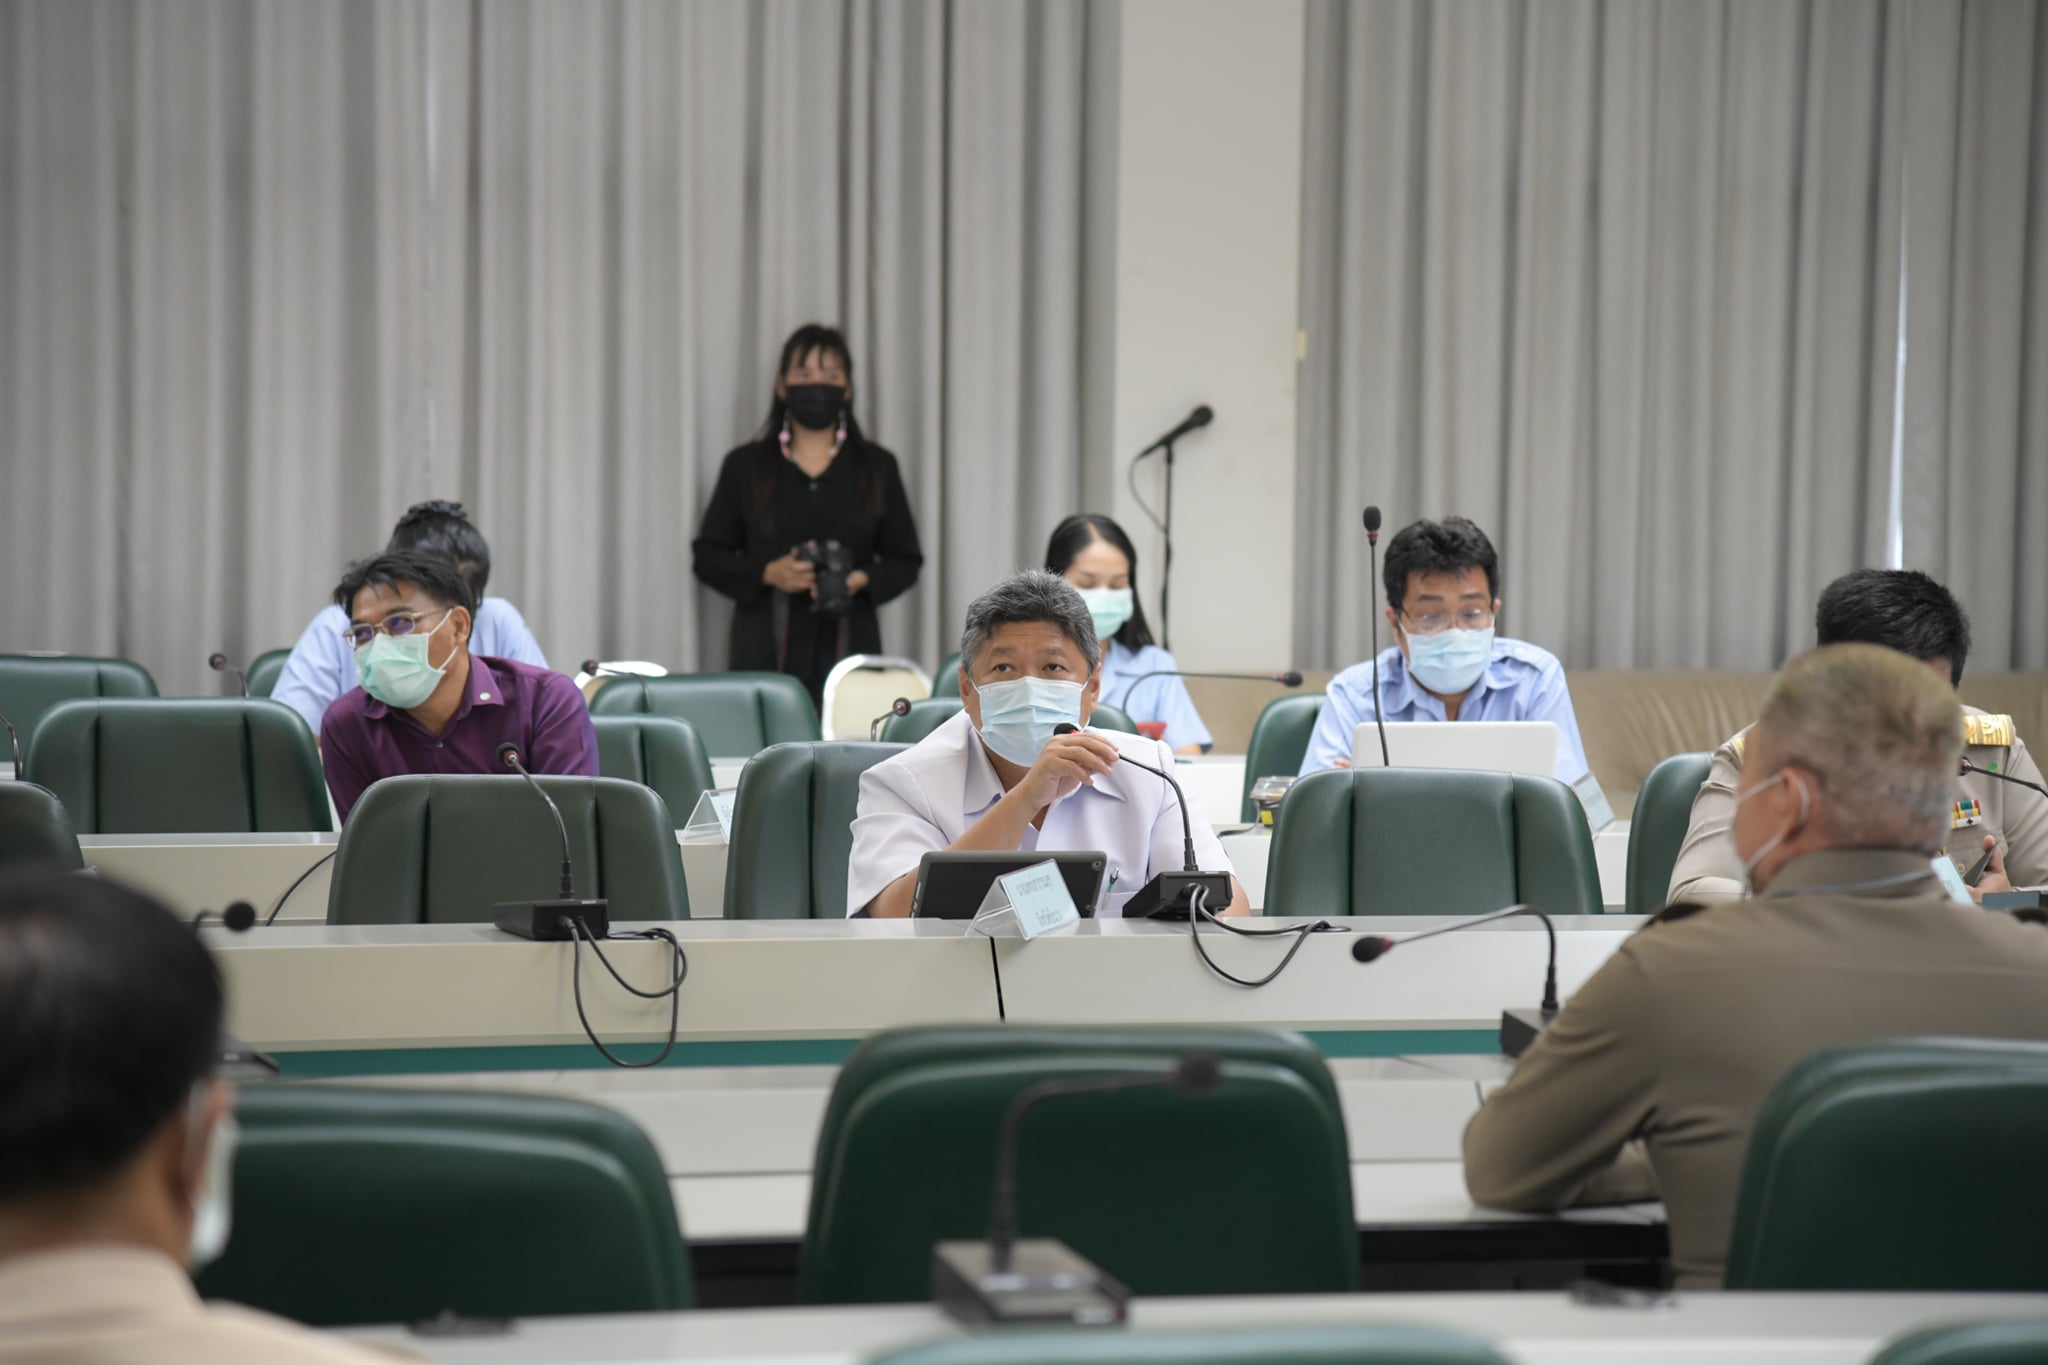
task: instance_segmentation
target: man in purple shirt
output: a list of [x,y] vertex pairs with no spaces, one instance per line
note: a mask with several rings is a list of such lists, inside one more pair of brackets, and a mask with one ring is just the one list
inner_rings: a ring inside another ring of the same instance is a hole
[[345,820],[366,787],[384,777],[414,774],[502,772],[495,750],[507,740],[517,745],[526,764],[535,773],[598,776],[595,733],[582,694],[567,676],[521,663],[469,653],[474,611],[467,586],[455,566],[433,556],[390,552],[352,565],[335,594],[335,603],[349,615],[348,634],[362,688],[346,693],[329,707],[322,724],[322,761],[337,810]]

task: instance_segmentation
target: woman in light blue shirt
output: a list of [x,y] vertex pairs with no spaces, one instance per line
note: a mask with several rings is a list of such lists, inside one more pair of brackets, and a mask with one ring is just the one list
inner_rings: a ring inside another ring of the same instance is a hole
[[1196,710],[1181,678],[1145,675],[1179,671],[1172,654],[1154,644],[1136,593],[1136,551],[1125,531],[1110,518],[1095,514],[1077,514],[1066,519],[1054,530],[1047,549],[1046,567],[1076,588],[1088,606],[1104,650],[1101,667],[1100,701],[1124,711],[1136,723],[1165,723],[1164,742],[1178,754],[1202,754],[1214,743]]
[[[411,506],[393,530],[387,552],[417,551],[452,560],[479,604],[469,645],[472,653],[548,668],[547,660],[517,608],[504,599],[483,596],[490,572],[489,546],[459,503],[436,500]],[[352,644],[344,638],[350,618],[340,607],[329,605],[312,620],[292,650],[271,696],[299,713],[318,736],[327,707],[360,684]]]

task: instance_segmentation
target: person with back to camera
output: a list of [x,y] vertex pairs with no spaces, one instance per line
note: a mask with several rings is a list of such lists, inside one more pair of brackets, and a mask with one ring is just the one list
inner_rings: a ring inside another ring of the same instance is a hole
[[876,609],[914,586],[924,558],[895,455],[866,438],[854,415],[853,363],[843,334],[820,324],[808,324],[791,335],[782,348],[769,415],[755,439],[726,455],[693,545],[695,577],[734,601],[729,668],[736,670],[781,672],[802,680],[817,704],[831,667],[847,655],[878,652],[883,648]]
[[1135,722],[1164,722],[1164,742],[1178,754],[1191,755],[1207,752],[1213,742],[1180,677],[1161,676],[1139,681],[1149,674],[1178,672],[1178,665],[1171,653],[1154,643],[1137,592],[1137,553],[1125,531],[1110,518],[1095,514],[1069,516],[1053,532],[1048,545],[1045,567],[1075,587],[1088,607],[1102,646],[1101,701],[1124,711]]
[[[411,505],[393,529],[385,553],[419,553],[441,558],[457,566],[477,607],[472,647],[479,653],[545,669],[549,664],[518,609],[506,599],[484,595],[492,563],[488,544],[459,502],[432,500]],[[346,636],[350,618],[343,608],[329,603],[313,618],[291,652],[271,696],[299,713],[318,737],[327,711],[334,702],[360,685],[352,647]]]

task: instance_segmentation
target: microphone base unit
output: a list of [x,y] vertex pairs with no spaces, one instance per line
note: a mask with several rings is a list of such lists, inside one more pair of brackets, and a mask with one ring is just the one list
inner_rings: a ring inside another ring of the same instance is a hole
[[574,937],[571,920],[582,920],[585,937],[600,939],[608,937],[609,925],[606,900],[553,899],[538,901],[498,903],[493,908],[493,923],[497,929],[521,938],[538,941],[567,941]]
[[994,1270],[991,1244],[984,1241],[940,1241],[933,1248],[932,1285],[934,1303],[955,1320],[970,1325],[1041,1325],[1112,1326],[1126,1321],[1130,1290],[1054,1238],[1016,1240],[1006,1269]]
[[1219,872],[1179,871],[1160,873],[1131,898],[1124,908],[1124,918],[1184,921],[1191,917],[1195,889],[1206,888],[1204,904],[1213,914],[1229,907],[1231,895],[1229,874]]
[[1982,895],[1982,909],[2008,912],[2041,911],[2048,908],[2048,894],[2038,890],[2028,891],[2014,891],[2008,892],[1987,892]]
[[1529,1008],[1513,1008],[1503,1010],[1499,1037],[1502,1052],[1512,1058],[1518,1058],[1532,1046],[1556,1017],[1556,1012]]

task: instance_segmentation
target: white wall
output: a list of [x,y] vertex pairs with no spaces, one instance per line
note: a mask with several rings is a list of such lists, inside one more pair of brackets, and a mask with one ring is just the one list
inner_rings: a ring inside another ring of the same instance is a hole
[[[1181,442],[1175,468],[1172,646],[1182,668],[1273,670],[1291,664],[1297,326],[1304,43],[1302,0],[1123,0],[1121,19],[1113,427],[1115,489],[1110,511],[1138,542],[1146,608],[1158,629],[1160,540],[1132,498],[1122,471],[1130,457],[1204,401],[1216,411],[1214,424]],[[1140,475],[1140,487],[1156,507],[1163,490],[1161,459],[1154,455]]]

